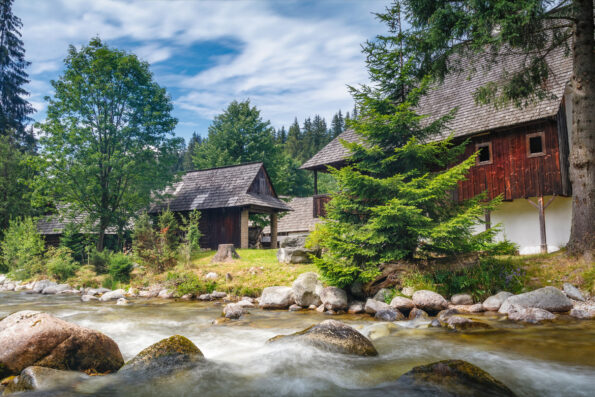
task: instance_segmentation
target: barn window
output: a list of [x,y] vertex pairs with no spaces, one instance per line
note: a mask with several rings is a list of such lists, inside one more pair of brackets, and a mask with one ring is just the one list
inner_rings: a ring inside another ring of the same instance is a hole
[[492,147],[491,142],[483,142],[485,143],[480,143],[476,144],[476,151],[478,151],[477,164],[478,165],[492,164]]
[[545,152],[545,148],[544,131],[528,134],[527,135],[527,157],[533,157],[542,156],[546,154]]

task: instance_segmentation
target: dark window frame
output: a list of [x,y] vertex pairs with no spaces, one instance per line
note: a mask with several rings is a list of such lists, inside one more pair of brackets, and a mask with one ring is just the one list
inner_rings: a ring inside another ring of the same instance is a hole
[[485,161],[480,161],[480,158],[479,153],[476,159],[476,165],[486,165],[493,164],[493,157],[492,144],[491,140],[486,142],[476,143],[475,146],[475,150],[476,152],[482,148],[487,146],[489,155],[489,160]]
[[[527,157],[529,158],[545,156],[547,152],[545,141],[545,132],[543,131],[537,131],[539,132],[529,133],[526,136],[526,147]],[[541,141],[541,145],[542,151],[540,152],[532,153],[531,151],[530,144],[530,140],[536,137],[540,137]]]

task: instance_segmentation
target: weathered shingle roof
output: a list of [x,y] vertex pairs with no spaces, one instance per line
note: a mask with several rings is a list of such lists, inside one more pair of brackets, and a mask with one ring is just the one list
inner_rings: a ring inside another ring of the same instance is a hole
[[[74,217],[72,217],[64,213],[62,214],[58,214],[46,215],[40,218],[37,223],[37,229],[40,234],[45,235],[61,235],[63,232],[67,224],[73,223],[81,227],[81,233],[88,234],[94,234],[98,232],[95,230],[85,230],[89,228],[86,225],[87,217],[87,213],[81,213]],[[106,228],[106,234],[117,234],[117,229],[113,227]]]
[[349,151],[345,148],[341,142],[342,139],[348,142],[353,142],[359,139],[359,136],[352,130],[346,130],[334,139],[310,159],[299,168],[304,169],[308,169],[312,170],[324,168],[329,165],[333,166],[342,164],[345,159],[349,155]]
[[[306,197],[304,198],[293,198],[288,204],[294,211],[290,212],[286,214],[278,220],[278,233],[305,232],[309,232],[313,230],[315,225],[322,221],[318,218],[313,218],[313,197]],[[270,234],[270,226],[266,226],[263,230],[263,234]]]
[[[428,121],[444,115],[454,108],[458,108],[455,118],[447,125],[448,129],[442,137],[452,133],[454,137],[462,137],[499,128],[507,127],[555,116],[559,109],[566,85],[570,79],[572,71],[572,58],[565,56],[561,47],[546,57],[550,69],[546,87],[552,96],[529,104],[521,109],[512,104],[497,108],[491,105],[476,105],[472,94],[486,83],[504,79],[509,73],[519,69],[524,61],[524,55],[502,55],[498,64],[494,65],[488,70],[483,70],[480,65],[476,65],[477,71],[469,77],[469,72],[452,73],[447,76],[442,84],[431,90],[420,102],[418,113],[429,115]],[[323,148],[313,157],[301,166],[302,169],[324,169],[328,165],[341,164],[348,155],[348,151],[336,138]],[[337,137],[353,143],[359,137],[354,131],[349,130]]]
[[155,213],[168,208],[172,211],[185,211],[210,209],[230,207],[240,207],[252,205],[283,211],[292,210],[286,204],[275,196],[262,195],[248,192],[252,183],[263,166],[262,162],[223,167],[189,172],[183,176],[181,181],[176,183],[164,192],[172,197],[152,207],[149,212]]

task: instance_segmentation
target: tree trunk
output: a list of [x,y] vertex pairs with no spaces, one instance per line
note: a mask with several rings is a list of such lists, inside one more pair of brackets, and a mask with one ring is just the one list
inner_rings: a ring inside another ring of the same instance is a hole
[[573,107],[572,112],[573,121],[572,142],[572,147],[570,155],[570,176],[573,192],[571,233],[568,245],[568,252],[573,255],[592,255],[595,247],[595,75],[595,46],[593,12],[593,0],[574,0],[575,14],[576,19],[573,30],[573,74],[571,86]]
[[104,226],[103,222],[100,221],[100,225],[99,227],[100,229],[98,235],[97,246],[96,244],[97,250],[99,252],[103,251],[104,247],[105,234],[106,226]]
[[212,258],[211,263],[219,263],[231,261],[235,259],[239,259],[241,257],[237,253],[235,249],[234,244],[218,244],[218,250],[214,257]]

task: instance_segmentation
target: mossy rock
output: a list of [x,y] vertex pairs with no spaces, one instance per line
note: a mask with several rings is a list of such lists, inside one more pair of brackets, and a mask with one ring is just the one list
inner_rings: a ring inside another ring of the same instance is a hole
[[322,350],[338,353],[365,356],[377,356],[378,353],[371,341],[350,326],[335,320],[325,320],[319,324],[307,328],[291,335],[280,335],[269,339],[268,343],[272,343],[280,341],[289,341],[294,340],[308,344]]
[[179,367],[185,367],[203,360],[204,356],[200,350],[195,344],[185,337],[180,335],[175,335],[162,340],[150,346],[143,350],[120,369],[117,373],[124,373],[137,370],[158,369],[175,369]]
[[517,396],[509,388],[481,368],[462,360],[446,360],[416,367],[400,377],[394,385],[398,389],[411,391],[411,395],[417,395],[416,392],[436,396],[448,396],[467,397],[476,396],[513,397]]

